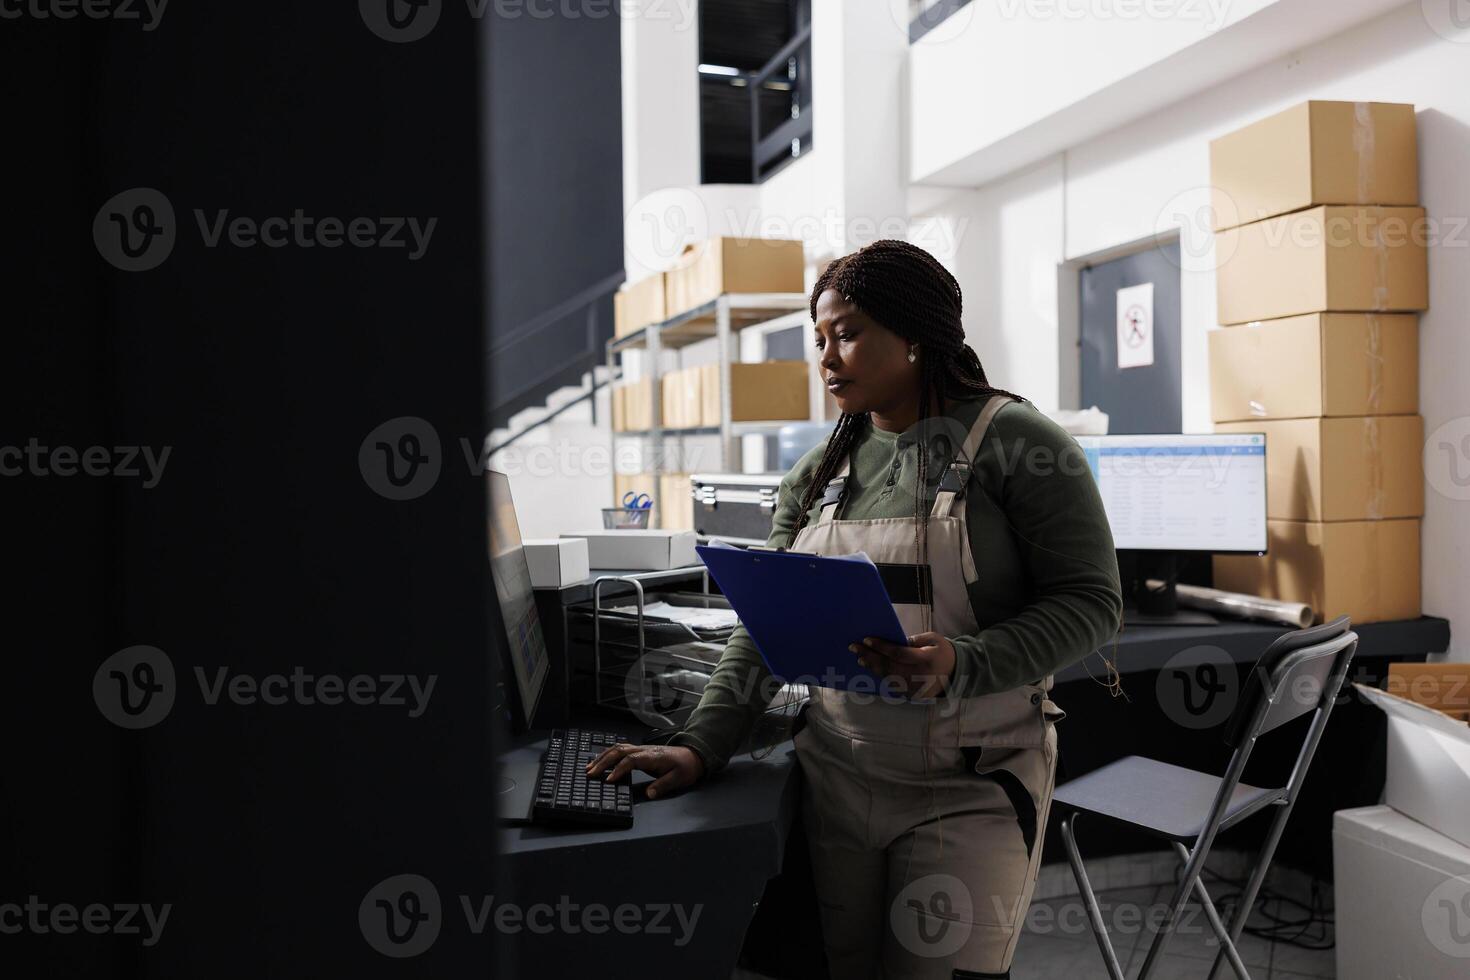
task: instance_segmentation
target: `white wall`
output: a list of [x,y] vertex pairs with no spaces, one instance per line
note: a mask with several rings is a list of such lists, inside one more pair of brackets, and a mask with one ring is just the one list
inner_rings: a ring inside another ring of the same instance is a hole
[[1222,80],[1392,8],[1400,0],[989,0],[967,5],[914,46],[911,60],[910,171],[914,181],[952,185],[980,183],[1037,161],[1050,154],[1212,86]]
[[[994,382],[1036,398],[1053,397],[1059,354],[1055,307],[1045,308],[1045,288],[1028,286],[1046,266],[1146,239],[1174,225],[1183,239],[1182,301],[1184,429],[1208,432],[1208,367],[1204,351],[1206,331],[1215,326],[1213,256],[1196,220],[1209,181],[1208,140],[1307,98],[1408,102],[1418,106],[1421,201],[1446,238],[1430,250],[1430,310],[1420,318],[1421,409],[1427,434],[1446,426],[1453,447],[1470,431],[1470,385],[1464,381],[1470,362],[1470,233],[1465,230],[1470,198],[1470,30],[1451,41],[1432,30],[1418,1],[1104,135],[1071,147],[1052,161],[936,203],[930,194],[918,230],[937,222],[970,221],[950,262],[966,291],[966,327]],[[1470,455],[1454,461],[1431,438],[1422,543],[1424,610],[1452,620],[1452,657],[1470,660],[1470,615],[1461,611],[1470,586],[1470,499],[1470,489],[1456,486],[1451,464],[1470,468]]]
[[916,219],[910,240],[931,252],[953,272],[962,285],[966,339],[976,351],[991,383],[1026,396],[1045,412],[1059,407],[1058,366],[1060,362],[1056,265],[1063,260],[1063,187],[1061,161],[1055,158],[1008,179],[978,190],[958,192],[930,209],[929,216]]

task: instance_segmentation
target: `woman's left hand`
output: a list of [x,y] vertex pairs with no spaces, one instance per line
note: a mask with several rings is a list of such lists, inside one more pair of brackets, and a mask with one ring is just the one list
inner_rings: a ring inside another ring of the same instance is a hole
[[870,636],[848,648],[859,656],[859,663],[885,679],[906,697],[924,699],[940,696],[946,690],[954,670],[956,659],[954,646],[949,639],[936,632],[926,632],[907,637],[908,645],[899,645]]

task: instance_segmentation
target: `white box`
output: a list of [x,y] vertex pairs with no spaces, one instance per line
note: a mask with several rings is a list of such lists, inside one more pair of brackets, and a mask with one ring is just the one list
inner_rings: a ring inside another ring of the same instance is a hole
[[1336,975],[1339,980],[1384,980],[1391,977],[1418,980],[1461,980],[1470,974],[1470,849],[1428,828],[1384,805],[1336,812],[1333,822],[1333,844],[1336,939]]
[[[1387,714],[1387,772],[1384,803],[1464,846],[1470,847],[1470,725],[1451,718],[1442,712],[1387,692],[1355,684],[1364,697]],[[1466,974],[1470,976],[1470,963],[1465,963]],[[1464,926],[1470,931],[1470,920]]]
[[590,569],[587,542],[585,538],[567,537],[556,539],[529,539],[522,542],[533,586],[537,588],[558,588],[583,581],[590,577]]
[[587,542],[589,564],[592,569],[607,569],[637,571],[662,570],[697,565],[699,561],[695,551],[696,537],[694,531],[657,529],[631,530],[600,530],[565,534],[561,536],[585,538]]

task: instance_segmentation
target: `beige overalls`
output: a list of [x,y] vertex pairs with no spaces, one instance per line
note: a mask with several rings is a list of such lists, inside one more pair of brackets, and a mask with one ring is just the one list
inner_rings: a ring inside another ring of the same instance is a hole
[[[1034,885],[1055,775],[1056,745],[1053,723],[1063,714],[1048,698],[1051,677],[993,695],[909,702],[815,687],[795,742],[805,778],[803,807],[830,971],[839,980],[868,977],[937,978],[1006,976]],[[963,497],[972,461],[992,418],[1008,398],[997,395],[985,406],[952,464],[956,478],[942,481],[927,528],[933,607],[894,603],[901,622],[910,635],[932,630],[950,637],[978,632],[966,587],[985,572],[971,552]],[[847,461],[829,484],[819,520],[801,530],[790,550],[832,555],[864,551],[878,564],[915,564],[915,518],[834,520],[848,468]]]

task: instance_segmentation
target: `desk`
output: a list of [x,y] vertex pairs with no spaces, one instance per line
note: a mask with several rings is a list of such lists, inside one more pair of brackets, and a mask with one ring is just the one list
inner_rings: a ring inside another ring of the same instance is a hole
[[[653,801],[641,799],[641,784],[635,785],[634,828],[626,831],[558,831],[528,825],[499,829],[497,868],[510,897],[523,911],[538,903],[567,906],[572,928],[565,927],[557,910],[555,927],[538,935],[526,929],[498,937],[515,957],[514,976],[633,976],[653,978],[729,977],[735,967],[746,932],[768,881],[780,871],[801,788],[794,749],[788,742],[760,760],[737,755],[722,772],[692,791]],[[661,915],[657,932],[615,928],[615,910],[624,905],[636,906],[644,924]],[[582,908],[601,906],[606,930],[596,934],[579,925]],[[508,758],[538,760],[542,740],[521,740]],[[596,722],[630,731],[627,717]],[[671,908],[683,909],[683,921]]]
[[[684,978],[730,976],[749,926],[752,949],[766,953],[753,964],[776,976],[811,975],[782,944],[812,945],[818,926],[799,835],[792,827],[801,783],[789,744],[760,763],[741,757],[694,792],[637,806],[632,832],[556,832],[528,827],[501,830],[501,867],[517,904],[600,903],[612,911],[622,904],[700,906],[692,940],[679,947],[680,922],[669,915],[670,931],[658,935],[556,930],[547,934],[517,933],[505,937],[523,966],[511,975],[558,975],[585,968]],[[1222,772],[1228,755],[1219,725],[1191,730],[1164,715],[1156,694],[1160,671],[1176,653],[1194,646],[1210,646],[1245,670],[1286,627],[1223,620],[1216,626],[1129,627],[1107,651],[1122,672],[1127,699],[1114,699],[1101,684],[1104,671],[1096,656],[1059,673],[1053,696],[1070,715],[1059,725],[1060,779],[1070,779],[1130,753],[1209,771]],[[1350,699],[1336,709],[1279,850],[1276,862],[1320,871],[1330,868],[1330,815],[1334,810],[1377,802],[1383,780],[1383,715]],[[1442,618],[1422,617],[1416,620],[1355,626],[1361,640],[1352,678],[1375,684],[1393,661],[1419,660],[1448,648],[1449,626]],[[1257,784],[1274,777],[1293,755],[1290,726],[1262,740],[1251,768]],[[563,631],[565,606],[591,597],[591,581],[556,590],[537,590],[538,607],[551,635],[553,615]],[[1090,855],[1157,849],[1157,841],[1107,837],[1100,824],[1093,824],[1084,845]],[[652,574],[688,590],[701,588],[702,567]],[[1247,821],[1222,846],[1249,847],[1256,829]],[[1052,821],[1045,853],[1055,861],[1062,853]],[[629,717],[586,722],[632,732]],[[765,884],[781,872],[789,854],[774,897]],[[763,914],[750,925],[760,902]]]

